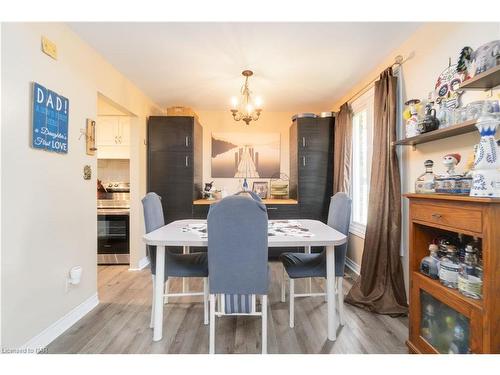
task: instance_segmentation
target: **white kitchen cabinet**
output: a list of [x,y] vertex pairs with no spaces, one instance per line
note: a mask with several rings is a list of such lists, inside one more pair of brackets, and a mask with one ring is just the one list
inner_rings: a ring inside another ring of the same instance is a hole
[[126,159],[130,158],[130,118],[123,116],[99,116],[96,125],[96,134],[97,156],[100,159]]

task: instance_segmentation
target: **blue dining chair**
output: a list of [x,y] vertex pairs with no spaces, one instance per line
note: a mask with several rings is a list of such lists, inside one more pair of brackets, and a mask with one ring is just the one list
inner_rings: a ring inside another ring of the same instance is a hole
[[[198,295],[203,295],[204,307],[204,324],[208,324],[208,261],[206,253],[175,254],[166,250],[165,259],[165,278],[164,282],[167,283],[169,277],[198,277],[203,278],[204,289],[203,293],[186,293],[168,294],[168,285],[162,294],[166,300],[169,296]],[[142,200],[146,233],[151,232],[165,225],[162,205],[160,196],[153,192],[149,192]],[[155,294],[154,288],[155,284],[156,260],[156,247],[147,245],[147,255],[150,261],[150,267],[152,275],[153,285],[153,302]],[[153,328],[154,314],[154,303],[152,303],[152,309],[150,327]]]
[[[319,278],[326,278],[326,249],[319,253],[285,253],[280,256],[284,269],[282,284],[282,301],[285,301],[285,271],[289,279],[289,297],[290,301],[289,322],[291,328],[294,328],[294,301],[296,297],[319,296],[326,296],[326,293],[310,293],[296,294],[295,291],[294,279],[318,277]],[[330,203],[327,224],[334,229],[348,236],[351,214],[351,209],[352,201],[344,192],[339,192],[332,197]],[[347,243],[335,247],[335,292],[338,299],[339,320],[341,325],[344,325],[344,307],[343,280],[347,248]]]
[[[207,220],[210,309],[209,353],[215,354],[215,318],[224,315],[256,315],[262,317],[262,354],[267,353],[267,304],[268,282],[268,219],[266,207],[254,193],[248,193],[252,196],[235,195],[227,197],[212,205],[209,211]],[[260,311],[257,311],[257,305],[256,296],[260,296]]]

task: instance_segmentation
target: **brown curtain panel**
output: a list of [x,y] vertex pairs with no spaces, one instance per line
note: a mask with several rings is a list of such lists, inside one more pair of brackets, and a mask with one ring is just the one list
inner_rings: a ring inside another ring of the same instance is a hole
[[352,135],[351,110],[349,105],[345,102],[341,107],[339,112],[336,117],[334,136],[334,172],[333,179],[334,183],[333,190],[334,193],[341,192],[346,192],[349,196],[351,171],[351,157]]
[[395,147],[390,145],[396,140],[396,94],[397,78],[393,76],[391,67],[382,73],[379,80],[375,83],[373,149],[367,226],[366,230],[360,275],[346,298],[346,302],[372,312],[394,316],[407,314],[407,302],[404,284],[403,272],[400,255],[401,209],[400,175]]

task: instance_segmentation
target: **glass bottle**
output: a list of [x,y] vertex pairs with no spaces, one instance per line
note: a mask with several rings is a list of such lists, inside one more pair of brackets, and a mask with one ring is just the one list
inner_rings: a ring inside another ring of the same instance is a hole
[[455,289],[458,287],[458,277],[460,266],[457,257],[457,250],[456,246],[452,245],[447,245],[446,250],[446,254],[440,261],[440,265],[439,278],[441,283],[447,287]]
[[478,270],[478,261],[476,251],[471,245],[467,245],[466,252],[464,260],[460,265],[458,280],[458,288],[461,293],[466,296],[471,298],[478,299],[482,298],[482,274],[481,270]]
[[415,192],[421,194],[427,194],[435,192],[435,179],[436,177],[432,169],[434,164],[432,160],[426,160],[424,163],[425,169],[425,173],[424,173],[418,177],[415,183]]
[[430,255],[425,257],[421,260],[420,267],[420,272],[425,275],[434,279],[439,279],[439,265],[440,259],[438,255],[439,247],[435,244],[431,244],[429,247]]
[[458,258],[460,262],[463,262],[465,255],[466,242],[464,239],[464,238],[463,234],[459,233],[458,236],[458,244],[457,242],[458,250]]
[[478,265],[481,265],[482,263],[482,258],[481,243],[479,239],[479,238],[474,236],[470,242],[467,244],[472,246],[476,253],[476,256],[478,260]]

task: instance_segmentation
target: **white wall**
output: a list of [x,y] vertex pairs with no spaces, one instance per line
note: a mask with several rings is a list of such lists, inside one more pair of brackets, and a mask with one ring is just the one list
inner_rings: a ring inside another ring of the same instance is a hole
[[[428,92],[432,90],[439,74],[447,67],[449,57],[455,64],[461,49],[465,46],[476,48],[482,44],[500,38],[500,23],[428,23],[419,28],[405,43],[392,53],[369,75],[361,79],[358,84],[347,92],[342,99],[334,104],[334,108],[338,108],[356,92],[379,74],[386,67],[393,63],[396,55],[400,54],[404,57],[413,56],[403,66],[404,88],[404,100],[411,98],[417,98],[426,99]],[[473,146],[478,140],[478,133],[468,134],[432,142],[417,146],[416,152],[409,148],[404,148],[402,155],[403,164],[402,177],[403,181],[402,188],[402,193],[414,191],[414,181],[424,170],[423,162],[427,159],[432,159],[435,163],[435,169],[439,174],[445,170],[440,161],[445,154],[459,152],[465,160],[472,151]],[[406,200],[404,200],[403,223],[404,240],[403,245],[405,250],[403,260],[406,284],[408,287],[408,262],[407,251],[408,247],[407,218],[408,213]],[[356,259],[361,259],[364,241],[353,241],[354,246],[350,249],[350,256]],[[464,104],[485,97],[485,92],[467,92],[462,97]],[[464,161],[459,164],[459,170],[463,169]],[[500,99],[496,90],[493,97]]]
[[[255,122],[251,122],[249,126],[245,125],[242,121],[236,122],[233,118],[231,113],[229,109],[222,111],[196,111],[203,129],[203,182],[215,181],[214,185],[217,189],[221,188],[225,188],[228,193],[235,193],[240,189],[242,181],[240,179],[222,178],[211,178],[211,136],[212,132],[265,133],[280,133],[281,152],[280,165],[281,172],[289,175],[289,128],[292,122],[291,118],[294,113],[290,112],[269,112],[264,109],[259,120]],[[249,180],[249,185],[251,189],[253,180]],[[258,181],[267,181],[270,179],[260,179],[259,177]]]
[[[2,175],[1,246],[1,326],[2,346],[10,348],[19,347],[96,293],[96,183],[97,169],[96,158],[86,155],[84,138],[78,139],[87,118],[97,118],[97,96],[100,92],[137,116],[132,126],[131,161],[130,165],[133,203],[131,210],[131,244],[135,249],[131,260],[136,264],[144,254],[144,247],[140,239],[143,227],[139,197],[145,193],[145,148],[144,144],[146,117],[152,113],[159,113],[153,103],[129,81],[63,24],[53,23],[40,24],[4,23],[1,30],[2,46],[2,108],[1,171]],[[36,150],[30,147],[31,110],[31,93],[33,80],[69,98],[69,154],[63,155]],[[81,284],[65,292],[65,277],[70,267],[80,264],[84,270]],[[43,54],[40,50],[42,34],[57,44],[59,57],[56,61]],[[85,164],[91,165],[93,173],[91,181],[82,180],[82,172]]]

